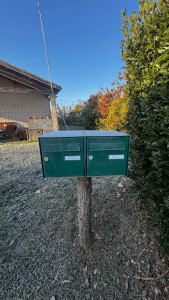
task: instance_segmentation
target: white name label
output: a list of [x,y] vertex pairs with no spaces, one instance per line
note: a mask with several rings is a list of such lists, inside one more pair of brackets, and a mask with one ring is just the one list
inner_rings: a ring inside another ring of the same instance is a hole
[[79,160],[77,161],[81,160],[81,157],[79,156],[65,156],[65,161],[76,161]]
[[109,157],[107,157],[111,160],[112,159],[124,159],[124,155],[109,155]]

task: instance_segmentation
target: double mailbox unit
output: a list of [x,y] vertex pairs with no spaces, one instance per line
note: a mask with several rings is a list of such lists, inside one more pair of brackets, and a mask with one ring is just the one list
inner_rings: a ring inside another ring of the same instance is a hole
[[130,135],[111,130],[83,130],[81,131],[56,131],[50,132],[39,137],[39,142],[43,174],[44,177],[65,177],[96,176],[125,175],[127,176],[129,147],[129,141]]

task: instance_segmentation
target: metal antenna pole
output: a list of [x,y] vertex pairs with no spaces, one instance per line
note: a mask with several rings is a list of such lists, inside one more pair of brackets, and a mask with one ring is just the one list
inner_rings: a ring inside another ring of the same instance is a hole
[[43,24],[41,11],[40,6],[39,0],[37,0],[38,4],[39,13],[40,17],[41,25],[43,35],[43,39],[44,43],[46,56],[48,68],[50,80],[52,93],[53,95],[53,89],[52,80],[50,68],[48,56],[48,54],[47,50],[45,37]]

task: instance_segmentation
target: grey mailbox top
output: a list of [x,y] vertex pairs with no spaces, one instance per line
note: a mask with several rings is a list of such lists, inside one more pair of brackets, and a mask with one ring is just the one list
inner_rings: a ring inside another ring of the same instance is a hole
[[114,135],[114,137],[129,136],[129,134],[122,133],[117,131],[111,130],[85,130],[84,132],[84,136],[88,136],[89,138],[89,136],[94,137],[94,136],[98,137],[102,137],[102,136],[106,137],[106,136],[108,137],[109,136],[113,137]]
[[41,138],[46,138],[69,137],[91,137],[89,136],[94,137],[110,137],[108,136],[115,137],[129,136],[131,135],[127,134],[112,130],[77,130],[75,131],[53,131],[40,136],[38,137]]

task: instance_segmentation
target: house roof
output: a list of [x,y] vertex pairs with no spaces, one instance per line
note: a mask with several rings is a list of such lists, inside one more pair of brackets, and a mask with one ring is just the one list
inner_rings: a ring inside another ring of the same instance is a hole
[[[49,95],[52,94],[50,81],[48,81],[40,77],[26,71],[2,60],[0,60],[0,76],[4,77],[5,78],[10,79],[23,85],[27,87],[27,92],[30,93],[37,93]],[[56,95],[61,89],[61,87],[53,83],[52,82],[53,90],[54,94]],[[13,90],[9,88],[6,88],[0,87],[0,92],[7,92]],[[23,89],[15,89],[16,92],[18,90],[18,92],[24,91]]]

